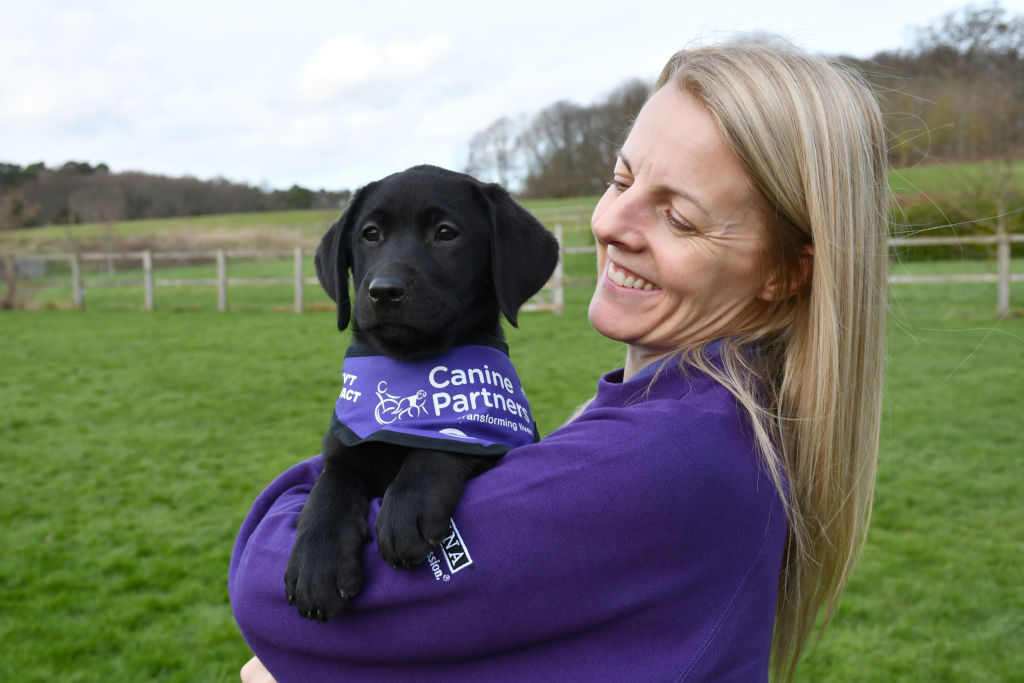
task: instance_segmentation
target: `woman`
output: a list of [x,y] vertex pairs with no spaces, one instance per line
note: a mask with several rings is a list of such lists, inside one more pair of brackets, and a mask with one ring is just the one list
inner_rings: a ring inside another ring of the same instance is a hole
[[[629,344],[625,367],[600,379],[596,396],[581,414],[541,442],[509,452],[500,466],[470,482],[456,515],[455,565],[439,555],[414,572],[393,572],[367,546],[367,585],[351,610],[323,627],[303,620],[283,600],[282,578],[299,511],[321,467],[316,457],[282,475],[257,501],[239,536],[230,573],[231,600],[244,635],[257,657],[242,672],[249,681],[270,672],[281,680],[475,678],[543,680],[755,680],[791,678],[819,612],[833,612],[867,528],[877,455],[884,346],[887,187],[884,133],[879,109],[869,90],[847,70],[789,48],[762,44],[736,44],[681,51],[668,62],[621,150],[611,183],[592,215],[600,278],[588,313],[598,332]],[[471,571],[462,571],[463,551],[471,556]]]

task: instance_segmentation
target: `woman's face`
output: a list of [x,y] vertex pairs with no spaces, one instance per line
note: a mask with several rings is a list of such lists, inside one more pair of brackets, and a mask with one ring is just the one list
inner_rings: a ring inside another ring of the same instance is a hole
[[641,111],[617,159],[612,182],[595,209],[591,225],[598,244],[599,281],[588,311],[592,326],[606,336],[629,344],[633,371],[678,349],[683,344],[714,339],[739,329],[765,307],[765,286],[758,266],[767,230],[760,202],[744,168],[726,144],[710,114],[694,98],[671,83],[654,94]]

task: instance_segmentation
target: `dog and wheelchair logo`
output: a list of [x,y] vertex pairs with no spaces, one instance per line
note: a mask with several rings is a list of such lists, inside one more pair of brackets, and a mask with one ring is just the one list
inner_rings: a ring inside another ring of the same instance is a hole
[[[378,402],[374,410],[374,417],[379,425],[385,426],[406,418],[414,419],[428,413],[428,409],[425,403],[428,393],[422,389],[411,395],[405,396],[397,396],[389,393],[387,381],[382,379],[377,385],[376,392]],[[466,439],[470,438],[463,431],[453,428],[439,429],[440,434],[456,438]]]
[[374,411],[374,416],[378,424],[383,425],[391,424],[406,417],[417,417],[427,412],[425,401],[427,395],[426,391],[421,389],[411,396],[401,397],[388,393],[388,385],[386,380],[382,380],[377,384],[376,392],[378,403]]

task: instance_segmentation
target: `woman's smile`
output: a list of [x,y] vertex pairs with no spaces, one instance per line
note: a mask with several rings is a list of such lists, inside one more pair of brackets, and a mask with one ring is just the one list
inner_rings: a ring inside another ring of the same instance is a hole
[[658,286],[639,275],[620,266],[609,259],[606,274],[607,278],[615,284],[623,288],[641,291],[661,290]]

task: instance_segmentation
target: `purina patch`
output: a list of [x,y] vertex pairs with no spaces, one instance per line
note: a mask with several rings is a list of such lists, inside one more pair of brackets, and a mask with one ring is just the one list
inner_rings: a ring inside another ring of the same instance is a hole
[[457,528],[453,519],[450,522],[450,533],[442,542],[440,548],[444,556],[450,572],[453,574],[472,565],[473,561]]

